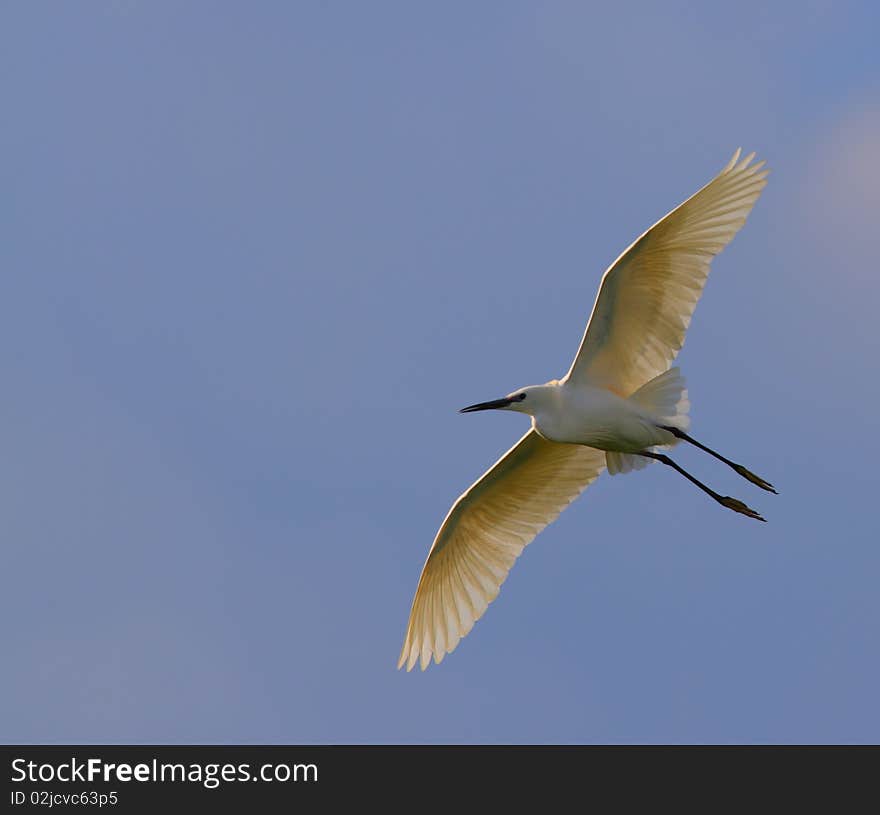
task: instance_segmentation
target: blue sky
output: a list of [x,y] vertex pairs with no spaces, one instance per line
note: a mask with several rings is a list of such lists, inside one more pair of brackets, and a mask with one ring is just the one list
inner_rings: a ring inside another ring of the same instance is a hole
[[[878,212],[880,208],[880,13],[874,3],[614,4],[565,3],[5,3],[0,14],[0,94],[3,98],[0,311],[2,555],[0,721],[7,742],[860,742],[880,740],[880,541],[877,507]],[[718,490],[744,498],[769,519],[765,526],[721,509],[666,468],[599,480],[524,552],[497,600],[452,656],[424,674],[394,671],[411,599],[428,546],[450,503],[525,429],[522,415],[457,415],[456,408],[563,374],[577,346],[603,269],[636,235],[712,176],[740,144],[767,159],[774,173],[744,230],[717,260],[679,361],[689,381],[694,435],[773,481],[782,495],[766,496],[699,451],[679,450],[678,459]]]

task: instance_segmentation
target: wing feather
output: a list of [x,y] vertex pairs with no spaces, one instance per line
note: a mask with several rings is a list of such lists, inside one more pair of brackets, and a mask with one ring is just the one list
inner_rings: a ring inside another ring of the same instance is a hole
[[605,272],[579,351],[566,378],[604,386],[623,396],[628,396],[648,381],[666,371],[682,346],[688,326],[708,275],[712,258],[722,251],[742,226],[765,185],[768,171],[763,170],[764,162],[753,163],[754,152],[742,160],[738,149],[732,159],[714,179],[645,232]]
[[438,664],[470,630],[496,596],[510,569],[525,546],[597,477],[605,466],[605,453],[591,448],[548,441],[531,429],[503,457],[456,501],[440,528],[427,557],[415,595],[398,667],[406,666],[410,671],[419,661],[423,671],[433,658]]

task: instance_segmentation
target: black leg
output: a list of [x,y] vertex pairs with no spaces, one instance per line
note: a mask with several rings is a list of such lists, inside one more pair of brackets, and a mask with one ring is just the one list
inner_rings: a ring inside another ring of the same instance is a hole
[[727,496],[722,496],[714,491],[690,474],[665,454],[660,454],[649,451],[641,451],[640,455],[659,461],[674,469],[723,506],[754,519],[765,522],[762,516],[737,499]]
[[767,491],[778,494],[776,489],[768,482],[741,465],[733,462],[699,442],[680,429],[670,426],[661,426],[661,428],[671,433],[680,439],[686,441],[711,455],[729,466],[733,469],[740,475],[757,486]]

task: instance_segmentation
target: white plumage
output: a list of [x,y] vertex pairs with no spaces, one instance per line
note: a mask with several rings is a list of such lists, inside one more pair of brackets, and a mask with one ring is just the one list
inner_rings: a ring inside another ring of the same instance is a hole
[[681,348],[694,309],[705,284],[711,261],[740,229],[767,181],[763,163],[753,163],[754,153],[740,160],[740,150],[714,179],[644,233],[609,267],[604,276],[580,347],[568,374],[561,380],[519,389],[501,399],[464,408],[465,412],[490,408],[520,411],[532,416],[532,428],[454,503],[437,533],[418,582],[398,666],[426,668],[433,658],[438,664],[470,630],[497,594],[516,558],[528,543],[608,467],[610,473],[631,472],[658,458],[678,470],[722,505],[753,518],[764,520],[740,501],[713,492],[660,452],[684,438],[724,462],[757,486],[775,492],[771,484],[687,436],[689,404],[683,376],[669,366]]

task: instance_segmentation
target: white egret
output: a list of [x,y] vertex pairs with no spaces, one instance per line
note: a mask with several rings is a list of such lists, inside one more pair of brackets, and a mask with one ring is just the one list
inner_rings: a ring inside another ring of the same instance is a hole
[[642,468],[653,460],[675,469],[721,505],[756,520],[765,520],[740,500],[718,494],[680,467],[663,451],[683,440],[719,459],[758,487],[776,493],[771,484],[687,435],[689,402],[684,380],[678,369],[668,367],[680,349],[715,255],[727,245],[745,221],[767,180],[763,162],[753,163],[754,153],[741,160],[739,149],[721,173],[639,237],[605,272],[579,349],[568,373],[560,380],[519,388],[502,398],[462,408],[463,413],[492,409],[517,411],[531,416],[531,429],[455,502],[442,524],[431,547],[418,584],[398,665],[411,670],[418,660],[423,671],[433,658],[438,664],[470,630],[495,597],[521,550],[606,468],[611,475]]

